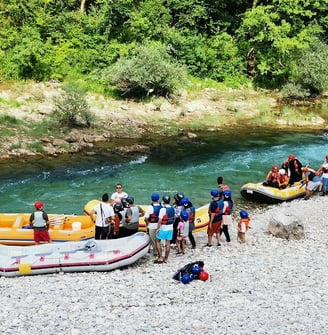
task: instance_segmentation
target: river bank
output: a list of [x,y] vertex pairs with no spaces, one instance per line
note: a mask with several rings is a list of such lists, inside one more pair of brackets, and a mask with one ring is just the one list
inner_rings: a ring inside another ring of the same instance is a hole
[[279,94],[262,91],[255,91],[249,88],[241,90],[219,90],[211,88],[188,91],[181,91],[179,96],[172,100],[161,98],[154,98],[144,102],[108,99],[101,95],[91,94],[86,95],[87,102],[96,118],[92,128],[60,129],[50,122],[55,106],[53,98],[62,93],[59,83],[50,83],[24,83],[0,86],[0,114],[2,122],[0,128],[0,157],[3,161],[40,157],[55,157],[82,152],[88,155],[93,155],[99,150],[106,150],[109,154],[114,153],[124,155],[149,152],[159,138],[163,140],[168,137],[195,138],[202,132],[236,132],[240,129],[260,129],[264,128],[291,129],[298,131],[323,131],[328,126],[326,98],[296,107],[292,105],[282,106]]

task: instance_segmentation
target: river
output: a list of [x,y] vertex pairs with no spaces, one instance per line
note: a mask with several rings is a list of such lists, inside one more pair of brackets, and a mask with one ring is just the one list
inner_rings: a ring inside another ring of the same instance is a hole
[[281,164],[292,152],[304,165],[308,164],[313,168],[318,168],[328,153],[328,134],[321,132],[304,133],[269,130],[245,130],[241,128],[200,135],[196,139],[176,138],[164,139],[159,137],[153,140],[154,147],[149,154],[142,154],[133,158],[103,154],[99,152],[95,155],[77,155],[67,158],[36,159],[31,161],[19,160],[13,163],[1,164],[0,191],[0,212],[32,212],[35,200],[45,201],[45,210],[49,213],[82,214],[84,205],[91,199],[100,199],[104,192],[111,193],[115,191],[115,183],[122,182],[125,191],[135,198],[137,204],[149,204],[151,193],[156,191],[162,196],[168,194],[172,196],[179,191],[189,197],[196,207],[210,202],[210,190],[217,187],[216,180],[218,176],[223,176],[224,182],[230,186],[235,202],[242,206],[247,206],[248,202],[239,195],[240,187],[247,182],[255,182],[263,180],[272,164]]

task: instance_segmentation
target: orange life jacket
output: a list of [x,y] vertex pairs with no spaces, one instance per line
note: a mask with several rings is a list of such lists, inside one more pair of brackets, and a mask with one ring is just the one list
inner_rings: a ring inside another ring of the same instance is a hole
[[238,223],[238,230],[241,231],[242,229],[242,225],[245,224],[246,230],[245,228],[246,232],[247,232],[249,228],[250,219],[248,218],[242,218],[244,219],[240,219]]

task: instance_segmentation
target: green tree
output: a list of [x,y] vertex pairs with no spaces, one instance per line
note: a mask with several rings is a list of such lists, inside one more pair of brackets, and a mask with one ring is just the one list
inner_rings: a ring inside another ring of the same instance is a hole
[[174,93],[181,84],[186,81],[186,74],[184,70],[173,61],[167,53],[166,48],[162,45],[158,43],[149,44],[138,46],[131,57],[124,57],[120,59],[109,69],[110,77],[112,81],[124,95],[136,96],[139,97],[151,94],[165,96]]
[[274,0],[271,5],[256,6],[251,11],[247,11],[243,16],[243,20],[241,26],[238,31],[238,37],[242,52],[246,55],[248,51],[253,47],[256,51],[257,71],[255,79],[255,83],[261,86],[265,86],[270,88],[279,87],[286,83],[293,69],[293,63],[300,51],[309,47],[310,45],[322,31],[316,20],[316,7],[310,2],[306,0],[294,0],[287,2],[280,0]]

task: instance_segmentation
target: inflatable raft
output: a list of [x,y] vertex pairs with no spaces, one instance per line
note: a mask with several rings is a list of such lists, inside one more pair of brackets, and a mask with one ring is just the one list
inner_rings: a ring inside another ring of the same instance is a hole
[[[49,231],[52,242],[80,241],[94,238],[95,230],[94,225],[89,216],[83,215],[80,216],[76,215],[66,215],[62,214],[58,215],[52,214],[48,214],[50,224]],[[33,233],[33,229],[30,229],[29,224],[29,220],[30,214],[24,213],[18,213],[14,214],[10,213],[0,213],[0,244],[13,245],[34,245]]]
[[79,272],[102,271],[107,271],[132,264],[141,258],[148,252],[149,244],[149,236],[145,233],[139,232],[131,236],[125,238],[109,240],[95,240],[71,242],[42,244],[31,246],[10,246],[0,245],[0,276],[12,277],[17,276],[54,273],[61,272]]
[[[195,228],[193,231],[194,233],[197,232],[207,229],[209,219],[208,210],[209,205],[208,204],[203,206],[196,209],[195,220]],[[90,200],[84,207],[84,211],[86,215],[90,215],[89,214],[94,207],[94,206],[100,202],[99,200]],[[147,230],[145,221],[144,217],[140,217],[139,222],[139,231],[143,231],[144,232]],[[145,212],[148,206],[146,205],[142,205],[140,206]]]
[[261,181],[261,183],[248,183],[242,186],[240,191],[241,195],[247,199],[258,202],[270,204],[275,204],[280,203],[286,201],[291,201],[291,200],[305,196],[306,190],[305,184],[302,184],[298,182],[291,187],[287,187],[286,189],[281,189],[265,186],[263,186]]

